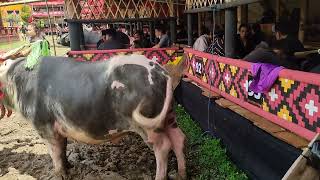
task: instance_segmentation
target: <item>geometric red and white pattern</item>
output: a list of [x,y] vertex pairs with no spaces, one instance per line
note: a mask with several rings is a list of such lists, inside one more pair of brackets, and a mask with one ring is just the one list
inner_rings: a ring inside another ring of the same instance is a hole
[[151,50],[147,50],[127,51],[113,51],[109,52],[105,51],[106,52],[101,51],[101,53],[96,53],[97,51],[86,51],[82,54],[73,54],[72,51],[69,53],[69,57],[73,57],[75,60],[80,61],[89,61],[94,62],[96,61],[107,60],[116,55],[122,55],[137,54],[144,55],[148,58],[156,61],[163,65],[169,62],[170,61],[174,61],[177,55],[176,53],[176,49],[149,49]]
[[[280,118],[285,121],[296,124],[311,131],[320,133],[320,87],[316,85],[297,81],[290,79],[279,78],[268,93],[258,94],[255,96],[261,96],[262,100],[260,106],[255,104],[262,111],[266,111]],[[190,52],[186,51],[185,52],[184,58],[186,58],[188,67],[188,76],[192,76],[198,78],[202,83],[215,89],[229,94],[245,103],[251,103],[248,99],[248,94],[252,93],[248,89],[250,82],[249,78],[250,74],[249,69],[218,61],[219,57],[211,55],[210,56],[206,55],[196,55]]]

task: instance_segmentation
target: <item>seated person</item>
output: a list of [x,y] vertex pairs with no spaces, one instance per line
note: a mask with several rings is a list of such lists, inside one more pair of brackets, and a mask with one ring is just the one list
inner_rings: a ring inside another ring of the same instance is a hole
[[302,43],[294,36],[290,34],[291,25],[287,22],[283,22],[281,23],[277,23],[275,26],[275,32],[276,42],[279,46],[279,50],[285,55],[293,61],[294,61],[298,60],[294,58],[294,53],[297,52],[304,51],[304,47]]
[[204,52],[208,47],[210,43],[209,33],[210,33],[209,29],[205,27],[200,28],[202,29],[201,36],[197,38],[193,46],[193,50],[194,48],[195,50]]
[[121,31],[116,31],[116,37],[115,37],[120,43],[124,45],[124,48],[128,48],[130,44],[130,39],[128,35]]
[[134,33],[132,48],[148,48],[152,45],[150,45],[150,41],[149,41],[145,38],[144,37],[143,33],[142,31],[138,31]]
[[272,45],[274,46],[270,47],[266,42],[262,42],[258,45],[257,45],[255,49],[245,57],[243,59],[250,62],[256,63],[260,62],[261,63],[267,63],[285,67],[285,68],[292,69],[299,69],[299,65],[298,67],[295,63],[288,61],[287,57],[279,50],[280,45],[277,42]]
[[104,42],[106,41],[106,30],[102,30],[101,34],[102,33],[101,39],[97,42],[97,48]]
[[215,55],[221,56],[225,56],[224,43],[224,31],[220,29],[219,29],[215,31],[214,39],[213,41],[205,51],[207,53],[209,53]]
[[277,23],[275,27],[275,32],[276,40],[271,47],[265,42],[260,43],[256,48],[256,49],[249,54],[245,57],[243,59],[247,61],[254,62],[270,63],[276,65],[283,66],[290,69],[300,69],[300,63],[298,59],[294,57],[294,53],[299,51],[303,51],[304,48],[300,41],[289,34],[290,30],[290,25],[285,23]]
[[247,25],[243,24],[241,24],[239,28],[239,33],[236,38],[235,51],[235,57],[241,59],[251,52],[254,48],[254,44],[252,40],[249,35],[249,28]]
[[105,34],[105,41],[101,44],[100,45],[98,48],[98,50],[103,50],[120,49],[124,49],[125,47],[125,45],[120,42],[116,37],[117,32],[115,31],[117,30],[111,29],[107,29],[105,32],[106,36]]
[[176,36],[177,42],[182,44],[187,43],[187,33],[185,29],[186,29],[188,28],[184,28],[182,25],[178,25],[177,28],[177,32]]
[[252,33],[252,40],[254,44],[254,46],[256,46],[262,42],[263,41],[265,41],[265,35],[261,30],[260,24],[256,23],[257,24],[253,24],[251,29]]
[[159,41],[155,46],[152,47],[155,48],[164,48],[169,47],[171,46],[170,42],[171,44],[169,36],[167,35],[164,29],[160,27],[156,27],[155,29],[155,33],[156,37],[160,40]]

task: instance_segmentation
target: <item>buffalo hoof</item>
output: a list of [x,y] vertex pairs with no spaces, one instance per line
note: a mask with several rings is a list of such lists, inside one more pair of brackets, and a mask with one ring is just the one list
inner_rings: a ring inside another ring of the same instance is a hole
[[69,180],[69,178],[67,172],[68,171],[62,170],[58,172],[55,172],[54,175],[54,180]]
[[184,178],[177,174],[170,174],[172,175],[168,175],[168,180],[185,180],[188,178]]
[[70,162],[66,161],[66,168],[69,169],[73,168],[74,167]]

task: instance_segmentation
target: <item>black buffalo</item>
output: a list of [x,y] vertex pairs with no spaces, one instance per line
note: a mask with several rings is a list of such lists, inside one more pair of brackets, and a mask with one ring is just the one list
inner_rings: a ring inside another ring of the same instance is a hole
[[9,60],[5,61],[0,67],[0,79],[4,95],[3,102],[6,106],[22,114],[26,119],[30,120],[41,137],[46,140],[55,168],[55,172],[58,177],[65,177],[67,173],[66,169],[67,165],[66,150],[67,138],[90,144],[97,144],[119,138],[131,131],[138,133],[150,147],[154,150],[157,164],[156,179],[166,179],[168,152],[173,149],[178,159],[179,178],[186,179],[185,166],[185,158],[183,153],[185,137],[181,130],[176,125],[174,112],[172,108],[172,81],[167,71],[162,68],[159,64],[141,55],[131,55],[129,56],[116,56],[107,61],[103,61],[91,63],[74,61],[73,59],[61,57],[45,57],[41,59],[39,64],[32,70],[25,70],[25,59]]

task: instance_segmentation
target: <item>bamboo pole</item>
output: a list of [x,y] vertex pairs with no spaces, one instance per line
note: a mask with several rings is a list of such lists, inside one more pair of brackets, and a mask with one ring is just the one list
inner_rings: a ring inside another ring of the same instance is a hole
[[48,2],[49,1],[45,0],[47,13],[48,13],[49,26],[51,33],[51,35],[53,43],[54,50],[54,54],[56,57],[56,50],[55,41],[53,35],[53,31],[51,23],[51,19],[49,11]]
[[23,0],[25,1],[20,1],[10,2],[4,3],[0,3],[0,7],[7,6],[16,5],[21,4],[25,4],[37,2],[41,2],[44,0]]
[[299,40],[303,43],[305,39],[305,29],[307,16],[307,12],[308,0],[303,0],[305,1],[300,1],[301,5],[300,3],[301,12],[300,10],[300,15],[299,32]]

